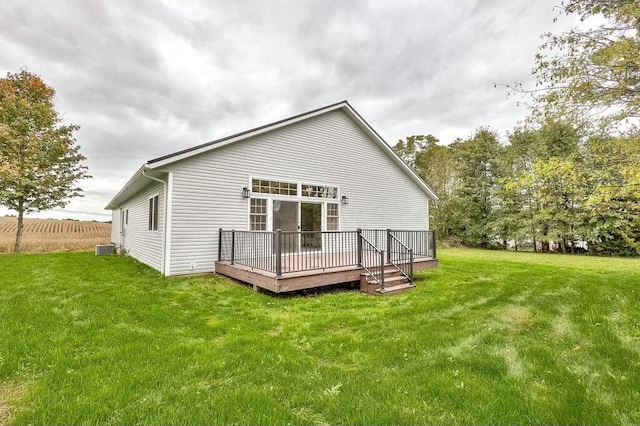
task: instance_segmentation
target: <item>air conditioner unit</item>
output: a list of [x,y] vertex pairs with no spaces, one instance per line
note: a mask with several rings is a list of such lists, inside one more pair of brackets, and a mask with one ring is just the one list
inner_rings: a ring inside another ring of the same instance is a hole
[[95,255],[97,256],[110,255],[114,253],[115,251],[115,245],[111,244],[107,244],[109,245],[97,245],[95,251]]

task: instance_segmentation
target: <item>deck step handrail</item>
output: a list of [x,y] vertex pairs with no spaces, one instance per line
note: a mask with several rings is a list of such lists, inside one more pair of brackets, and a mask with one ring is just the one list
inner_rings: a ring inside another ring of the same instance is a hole
[[388,232],[387,239],[388,248],[387,253],[388,263],[402,275],[407,279],[409,283],[413,283],[413,266],[414,260],[413,249],[406,245],[390,232]]
[[380,250],[373,244],[358,230],[359,240],[360,265],[373,279],[381,288],[383,291],[385,288],[385,268],[384,251]]
[[387,231],[388,235],[392,235],[406,246],[413,249],[414,258],[428,257],[435,259],[437,258],[436,247],[436,237],[435,230],[399,230],[389,229]]

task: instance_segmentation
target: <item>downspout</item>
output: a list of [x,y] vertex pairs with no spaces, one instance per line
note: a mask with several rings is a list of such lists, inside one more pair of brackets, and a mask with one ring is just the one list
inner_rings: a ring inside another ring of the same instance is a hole
[[148,166],[145,165],[145,169],[143,169],[142,176],[161,183],[163,184],[164,192],[164,197],[163,197],[165,205],[163,211],[163,228],[162,251],[162,256],[161,265],[162,273],[166,276],[166,261],[165,263],[166,251],[167,229],[168,228],[167,221],[168,202],[167,197],[167,184],[164,180],[145,174],[146,170],[148,170]]

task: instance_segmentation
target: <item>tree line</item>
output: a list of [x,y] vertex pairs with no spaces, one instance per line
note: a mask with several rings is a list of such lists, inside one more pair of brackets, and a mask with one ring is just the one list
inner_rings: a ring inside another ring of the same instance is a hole
[[465,245],[485,248],[530,245],[534,250],[572,252],[587,249],[592,254],[640,256],[640,3],[636,0],[566,0],[556,7],[560,14],[578,15],[584,24],[559,34],[543,34],[544,41],[535,57],[536,87],[528,88],[516,83],[495,85],[507,87],[511,95],[523,96],[532,112],[526,123],[513,129],[502,144],[495,130],[480,127],[467,139],[458,139],[444,146],[432,135],[414,135],[399,141],[393,149],[433,187],[440,199],[431,209],[431,223],[442,239],[458,240]]
[[[395,152],[433,187],[440,199],[431,209],[432,226],[441,238],[458,241],[467,246],[485,248],[507,248],[508,244],[517,250],[524,247],[544,251],[554,249],[564,252],[583,251],[585,242],[590,253],[608,255],[640,255],[640,139],[636,136],[583,136],[575,125],[564,122],[549,121],[537,126],[522,126],[514,129],[502,144],[496,131],[480,127],[467,139],[458,139],[444,146],[432,135],[417,135],[398,141],[394,148]],[[557,245],[550,248],[550,241]]]

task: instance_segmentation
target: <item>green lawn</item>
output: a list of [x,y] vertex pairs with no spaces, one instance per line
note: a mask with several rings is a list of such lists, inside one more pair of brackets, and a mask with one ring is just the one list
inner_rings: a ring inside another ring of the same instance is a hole
[[389,297],[370,296],[354,291],[327,293],[313,297],[270,297],[220,277],[166,278],[127,257],[94,257],[91,253],[0,255],[0,423],[35,424],[147,423],[152,424],[399,424],[582,423],[599,424],[640,423],[640,260],[462,250],[442,250],[440,269],[420,273],[416,291]]

